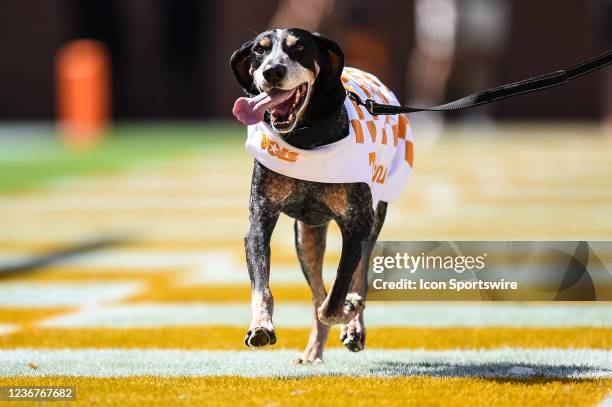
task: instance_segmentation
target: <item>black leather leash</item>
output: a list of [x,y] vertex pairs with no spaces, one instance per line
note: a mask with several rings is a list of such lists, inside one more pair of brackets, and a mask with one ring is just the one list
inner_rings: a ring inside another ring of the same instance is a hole
[[429,111],[458,111],[521,95],[540,91],[565,84],[572,80],[612,64],[612,50],[601,55],[566,69],[508,84],[487,90],[438,106],[427,108],[415,108],[403,106],[380,104],[371,99],[362,100],[357,94],[348,90],[346,95],[360,105],[364,105],[371,115],[389,115]]

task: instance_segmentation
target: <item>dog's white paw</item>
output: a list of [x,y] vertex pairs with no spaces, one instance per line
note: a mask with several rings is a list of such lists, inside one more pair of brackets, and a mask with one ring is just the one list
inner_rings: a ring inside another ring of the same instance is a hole
[[345,313],[349,313],[353,312],[360,313],[365,307],[365,303],[363,298],[359,294],[355,293],[349,293],[346,298],[344,306]]
[[323,360],[322,359],[317,357],[313,359],[309,358],[300,357],[300,358],[295,359],[292,363],[296,365],[306,364],[310,365],[314,365],[323,364]]

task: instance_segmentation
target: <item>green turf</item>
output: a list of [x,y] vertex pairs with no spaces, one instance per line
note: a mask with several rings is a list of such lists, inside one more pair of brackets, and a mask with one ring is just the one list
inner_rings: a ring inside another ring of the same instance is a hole
[[102,144],[93,150],[81,151],[66,147],[52,129],[40,129],[12,135],[10,131],[5,131],[0,142],[0,193],[36,187],[49,181],[63,177],[93,173],[100,171],[126,168],[140,163],[167,159],[193,151],[204,152],[213,152],[232,146],[238,148],[244,142],[245,132],[243,127],[226,124],[201,124],[181,125],[165,124],[133,125],[118,125],[109,131]]

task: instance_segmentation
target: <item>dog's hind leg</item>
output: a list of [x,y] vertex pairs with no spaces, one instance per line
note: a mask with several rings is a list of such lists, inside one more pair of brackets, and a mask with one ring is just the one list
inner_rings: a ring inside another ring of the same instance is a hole
[[[366,247],[351,281],[351,287],[349,291],[349,295],[357,295],[365,300],[367,293],[367,272],[371,254],[374,244],[377,240],[385,219],[387,207],[387,202],[379,202],[376,211],[374,223],[368,240],[370,244]],[[365,308],[354,318],[347,324],[341,326],[340,339],[343,343],[345,347],[353,352],[357,352],[363,350],[365,346],[366,332],[363,315],[365,311]]]
[[326,296],[322,275],[322,271],[323,261],[326,243],[326,236],[328,227],[328,223],[316,226],[311,226],[299,221],[295,221],[294,227],[295,231],[295,244],[298,257],[303,273],[312,291],[313,311],[313,316],[311,324],[311,330],[308,342],[302,356],[295,360],[294,363],[320,363],[322,359],[324,347],[329,333],[329,326],[320,322],[317,316],[317,310],[324,300]]

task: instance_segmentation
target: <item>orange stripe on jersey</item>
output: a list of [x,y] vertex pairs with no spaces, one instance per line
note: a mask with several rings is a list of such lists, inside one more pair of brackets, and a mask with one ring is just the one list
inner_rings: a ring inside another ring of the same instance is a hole
[[376,124],[371,120],[366,121],[366,122],[371,139],[374,144],[376,141],[377,133]]
[[399,134],[399,138],[401,139],[405,139],[407,130],[407,126],[408,124],[406,119],[404,115],[399,115],[398,120]]
[[387,143],[387,128],[386,126],[382,128],[382,144],[386,145]]
[[354,130],[356,139],[356,143],[363,144],[364,142],[364,136],[361,124],[359,120],[355,119],[353,119],[352,121],[351,119],[351,124]]
[[379,98],[383,100],[384,104],[389,104],[389,101],[385,95],[381,92],[379,88],[376,88],[374,91]]
[[414,148],[413,143],[406,139],[405,144],[405,159],[411,167],[413,166],[414,156]]
[[353,106],[354,106],[356,111],[357,111],[358,118],[361,120],[365,120],[365,116],[361,106],[359,105],[355,102],[353,102]]
[[392,127],[392,133],[394,141],[394,146],[397,146],[398,142],[398,126],[397,124],[393,124]]
[[[364,112],[361,109],[360,105],[359,105],[354,101],[351,100],[353,106],[357,113],[359,119],[364,120],[365,118]],[[352,89],[349,87],[345,88],[348,89]]]
[[372,98],[372,94],[368,88],[369,87],[360,84],[359,86],[364,92],[367,96],[368,98]]

